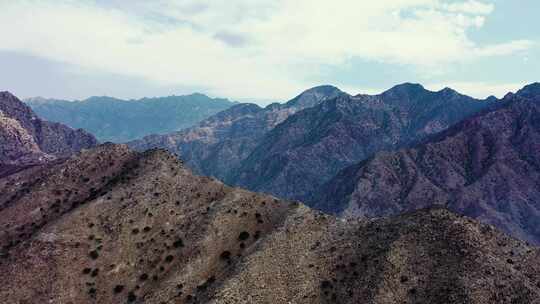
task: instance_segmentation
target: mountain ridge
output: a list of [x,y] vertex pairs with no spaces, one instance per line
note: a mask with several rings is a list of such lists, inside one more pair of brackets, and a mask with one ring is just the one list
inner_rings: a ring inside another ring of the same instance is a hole
[[258,105],[246,103],[236,105],[201,122],[195,127],[166,135],[153,135],[127,143],[132,148],[139,151],[143,151],[149,148],[164,148],[181,156],[195,173],[216,177],[224,181],[231,170],[246,158],[257,144],[258,140],[269,131],[295,113],[329,98],[340,95],[345,93],[332,86],[319,86],[307,90],[297,96],[286,103],[282,104],[275,103],[262,108]]
[[93,96],[83,100],[75,101],[35,98],[26,99],[26,103],[32,107],[37,114],[50,121],[58,121],[77,128],[82,128],[94,134],[102,141],[124,142],[155,133],[167,133],[189,127],[214,114],[236,104],[226,99],[212,98],[200,93],[194,93],[188,95],[157,97],[125,100],[107,96]]
[[540,195],[540,163],[535,152],[540,148],[540,128],[537,121],[540,116],[540,95],[519,92],[508,95],[499,103],[414,146],[395,151],[379,153],[368,159],[343,170],[320,190],[312,206],[347,217],[371,217],[386,216],[435,204],[446,206],[452,210],[494,225],[506,232],[535,244],[540,244],[539,224],[534,219],[540,217],[538,202]]
[[250,303],[366,303],[382,304],[397,303],[538,303],[540,292],[540,251],[495,230],[491,227],[439,208],[426,209],[390,218],[366,221],[345,221],[314,211],[299,203],[282,201],[270,196],[227,186],[214,179],[192,175],[175,156],[160,149],[141,153],[130,151],[125,145],[106,144],[74,155],[68,159],[27,169],[0,180],[0,279],[3,283],[0,294],[6,303],[15,303],[52,301],[64,303]]
[[355,96],[343,95],[325,101],[320,104],[297,113],[267,133],[261,140],[250,156],[224,180],[228,183],[241,186],[255,191],[260,191],[291,199],[305,200],[320,185],[333,176],[341,169],[365,158],[379,151],[395,149],[445,129],[464,118],[488,106],[493,102],[477,100],[451,90],[429,91],[418,84],[405,83],[394,87],[378,95],[359,95]]
[[66,157],[73,153],[85,148],[94,147],[97,143],[96,139],[90,134],[80,129],[75,130],[58,123],[53,123],[41,120],[31,109],[11,93],[7,92],[0,92],[0,136],[3,140],[3,144],[0,148],[0,165],[5,166],[20,165],[24,166],[42,162],[56,158]]

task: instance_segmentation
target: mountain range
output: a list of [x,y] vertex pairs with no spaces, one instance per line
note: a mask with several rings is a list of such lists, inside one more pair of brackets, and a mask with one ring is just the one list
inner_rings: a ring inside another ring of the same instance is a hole
[[393,303],[540,303],[540,239],[540,158],[540,84],[532,84],[501,99],[476,100],[449,89],[433,92],[408,82],[377,95],[349,95],[330,85],[309,89],[288,102],[261,107],[251,104],[237,104],[206,119],[195,126],[166,135],[151,135],[125,145],[109,143],[99,145],[90,133],[40,119],[29,107],[8,92],[0,93],[0,297],[4,303],[358,303],[388,304]]
[[174,156],[162,150],[150,150],[143,153],[134,152],[122,145],[106,144],[80,153],[64,161],[35,166],[0,179],[0,293],[3,303],[268,303],[517,303],[538,303],[540,296],[540,253],[538,249],[504,235],[491,227],[457,215],[443,209],[426,209],[394,217],[375,220],[341,220],[315,211],[299,203],[280,200],[270,196],[229,187],[211,178],[195,176]]
[[212,98],[202,94],[196,93],[191,95],[145,98],[134,100],[124,100],[105,96],[93,97],[79,101],[56,100],[37,97],[24,100],[34,111],[38,115],[44,119],[64,124],[73,128],[81,128],[93,134],[102,142],[110,141],[119,143],[141,138],[147,135],[168,133],[187,128],[210,116],[226,109],[236,104],[226,99]]
[[[228,184],[274,195],[285,199],[300,200],[308,205],[339,216],[350,217],[378,217],[434,205],[443,205],[455,211],[494,225],[514,236],[535,244],[540,244],[538,214],[538,182],[534,151],[539,151],[535,128],[539,118],[533,100],[539,96],[538,84],[532,84],[502,99],[491,97],[479,101],[448,88],[435,92],[424,89],[420,84],[404,83],[377,95],[362,95],[352,96],[330,86],[315,87],[282,105],[271,105],[263,109],[254,105],[242,104],[216,115],[189,129],[171,134],[151,136],[127,144],[140,151],[152,148],[164,148],[180,156],[190,168],[199,174],[216,177]],[[424,186],[416,171],[393,172],[401,168],[394,168],[386,175],[388,165],[377,161],[396,151],[408,151],[428,142],[439,141],[450,132],[466,133],[469,138],[443,145],[433,145],[432,153],[425,156],[438,175],[455,170],[456,176],[431,178]],[[521,153],[516,162],[496,174],[498,181],[486,183],[488,166],[493,162],[506,163],[504,151],[515,151],[519,145],[528,149]],[[490,122],[491,115],[521,104],[521,109],[512,115],[503,114],[501,120],[509,123]],[[516,143],[515,127],[520,126],[530,134],[520,136],[522,143]],[[480,121],[485,121],[490,134],[470,126],[478,125]],[[303,107],[289,110],[298,98],[305,100]],[[280,120],[266,119],[271,113],[282,113]],[[359,178],[365,175],[364,170],[368,170],[371,179]],[[458,151],[464,152],[458,155],[446,155]],[[469,174],[470,166],[474,166],[474,174]],[[387,175],[392,177],[393,182],[386,181]],[[501,134],[510,134],[504,141]],[[462,186],[469,190],[461,193]],[[402,202],[409,194],[410,200]],[[500,153],[495,159],[492,153]]]
[[493,107],[465,120],[411,148],[377,154],[365,161],[345,169],[320,189],[312,205],[324,211],[346,217],[376,217],[387,216],[435,205],[441,205],[452,210],[494,225],[506,232],[535,244],[540,244],[540,145],[540,84],[532,84],[513,94],[509,94]]
[[285,104],[272,104],[263,109],[251,104],[241,104],[209,118],[198,125],[183,131],[170,134],[151,136],[129,143],[130,147],[142,151],[154,147],[164,148],[178,155],[197,173],[218,178],[229,184],[244,187],[253,191],[261,191],[285,198],[306,201],[314,191],[344,168],[368,157],[379,151],[396,149],[441,131],[496,102],[493,98],[481,101],[458,93],[450,89],[432,92],[417,84],[405,83],[378,95],[363,95],[351,96],[332,86],[316,87],[306,91]]
[[416,84],[408,83],[394,87],[383,93],[375,96],[365,95],[352,96],[345,94],[324,101],[291,117],[265,135],[252,152],[232,173],[225,181],[254,191],[259,191],[290,199],[308,201],[310,195],[325,182],[334,176],[342,169],[366,158],[380,151],[396,149],[446,129],[450,126],[492,104],[492,100],[480,101],[458,93],[450,89],[445,89],[438,92],[431,92]]
[[248,103],[236,105],[204,120],[197,125],[182,131],[164,135],[153,135],[127,143],[131,148],[140,151],[158,147],[166,149],[173,153],[180,155],[182,159],[193,170],[199,174],[216,177],[224,181],[228,181],[228,176],[250,155],[267,133],[285,121],[292,115],[304,109],[312,107],[324,100],[336,97],[344,93],[332,86],[319,86],[306,91],[284,104],[275,103],[262,108],[257,105]]
[[42,120],[26,105],[13,95],[8,92],[0,92],[0,176],[12,168],[40,163],[45,161],[69,156],[73,153],[86,148],[90,148],[96,145],[97,141],[92,135],[81,129],[74,130],[62,124],[50,122]]

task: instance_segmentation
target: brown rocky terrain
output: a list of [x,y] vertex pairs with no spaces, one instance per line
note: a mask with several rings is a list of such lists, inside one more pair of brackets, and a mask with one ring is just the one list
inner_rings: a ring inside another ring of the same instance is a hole
[[84,148],[94,147],[97,143],[96,139],[91,135],[82,130],[74,130],[61,124],[44,121],[38,118],[30,108],[13,95],[8,92],[0,92],[0,172],[5,171],[5,167],[22,166],[39,163],[59,157],[65,157]]
[[379,153],[368,160],[345,169],[323,187],[312,204],[319,209],[346,217],[374,217],[389,216],[434,205],[442,205],[454,211],[493,225],[515,237],[540,245],[540,84],[531,84],[515,94],[510,94],[496,107],[464,121],[414,147],[393,152]]
[[272,197],[229,187],[213,179],[193,175],[176,157],[161,150],[151,150],[143,153],[131,152],[126,146],[107,144],[80,153],[70,158],[32,167],[0,179],[0,299],[5,303],[319,303],[538,303],[540,298],[540,251],[496,231],[491,227],[440,209],[426,209],[392,218],[364,221],[344,221],[312,210],[298,203],[285,202]]

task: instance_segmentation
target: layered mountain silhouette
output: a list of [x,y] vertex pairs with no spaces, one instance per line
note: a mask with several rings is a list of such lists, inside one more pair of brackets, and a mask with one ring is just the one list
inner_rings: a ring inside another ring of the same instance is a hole
[[494,225],[506,232],[535,244],[540,244],[540,83],[527,86],[515,94],[509,94],[495,106],[456,125],[411,148],[390,152],[379,153],[367,160],[345,169],[321,188],[312,205],[324,211],[346,217],[375,217],[388,216],[435,205],[439,205]]
[[76,130],[70,128],[64,125],[41,120],[30,108],[13,95],[8,92],[0,92],[0,176],[15,167],[30,165],[68,156],[83,149],[95,146],[97,143],[96,139],[90,134],[80,129]]
[[251,104],[241,104],[213,116],[194,127],[184,131],[167,135],[151,136],[128,144],[139,151],[151,148],[164,148],[179,155],[197,173],[216,177],[229,184],[244,187],[251,190],[269,193],[283,198],[309,201],[313,192],[344,168],[368,157],[379,151],[396,149],[446,129],[450,126],[496,102],[496,99],[477,100],[448,89],[434,92],[424,89],[421,85],[406,83],[375,96],[365,95],[351,96],[331,86],[314,87],[283,105],[273,104],[263,109]]
[[251,154],[226,181],[255,191],[271,193],[280,197],[305,201],[315,190],[345,167],[367,158],[377,152],[399,148],[446,129],[464,118],[489,106],[493,102],[476,100],[470,97],[462,95],[450,89],[432,92],[417,84],[406,83],[394,87],[378,96],[362,95],[355,96],[343,95],[325,101],[314,107],[305,110],[291,117],[265,135]]
[[80,101],[70,101],[39,98],[31,98],[24,101],[40,116],[49,121],[59,122],[74,128],[81,128],[93,134],[102,142],[110,141],[115,142],[125,142],[153,134],[162,134],[176,131],[193,126],[200,121],[210,116],[226,109],[235,104],[226,99],[212,98],[199,93],[189,95],[152,98],[145,98],[137,100],[125,100],[109,97],[93,97]]
[[162,150],[152,150],[142,153],[133,152],[123,145],[106,144],[77,154],[68,159],[35,166],[0,179],[0,297],[4,303],[334,303],[537,303],[540,298],[540,251],[497,231],[491,227],[441,209],[426,209],[390,218],[365,221],[355,220],[344,221],[312,210],[301,204],[283,201],[270,196],[229,187],[214,179],[194,175],[174,156]]
[[153,135],[128,143],[129,146],[137,150],[142,151],[153,148],[164,148],[181,156],[191,169],[199,174],[216,177],[229,182],[228,177],[256,148],[267,133],[296,113],[304,109],[312,107],[327,99],[334,98],[345,93],[332,86],[319,86],[306,91],[284,104],[275,103],[262,108],[254,104],[238,104],[203,121],[196,126],[182,131],[164,135]]
[[[264,109],[251,105],[241,104],[208,119],[196,127],[170,135],[152,136],[129,144],[139,150],[161,147],[174,152],[186,159],[186,165],[200,174],[214,176],[228,184],[270,194],[287,199],[299,200],[324,211],[343,217],[376,217],[392,215],[433,205],[442,205],[454,211],[494,225],[516,237],[536,244],[540,242],[538,162],[536,156],[539,152],[537,129],[539,119],[536,101],[540,95],[539,84],[531,84],[501,100],[491,97],[485,100],[477,100],[447,88],[436,92],[428,91],[418,84],[405,83],[380,94],[351,96],[329,86],[312,88],[284,105],[271,105]],[[310,101],[291,111],[290,107],[300,98]]]

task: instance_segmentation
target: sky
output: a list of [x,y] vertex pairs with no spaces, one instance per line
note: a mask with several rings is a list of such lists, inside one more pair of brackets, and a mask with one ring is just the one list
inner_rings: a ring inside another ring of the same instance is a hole
[[381,92],[399,83],[408,82],[420,83],[432,91],[448,87],[478,98],[494,95],[500,97],[529,83],[540,81],[540,1],[536,0],[280,0],[94,0],[82,1],[54,0],[26,1],[0,0],[0,90],[8,90],[22,98],[37,96],[66,99],[81,99],[96,95],[107,95],[122,98],[136,98],[200,92],[211,96],[264,103],[289,100],[305,89],[322,84],[334,85],[351,94]]

